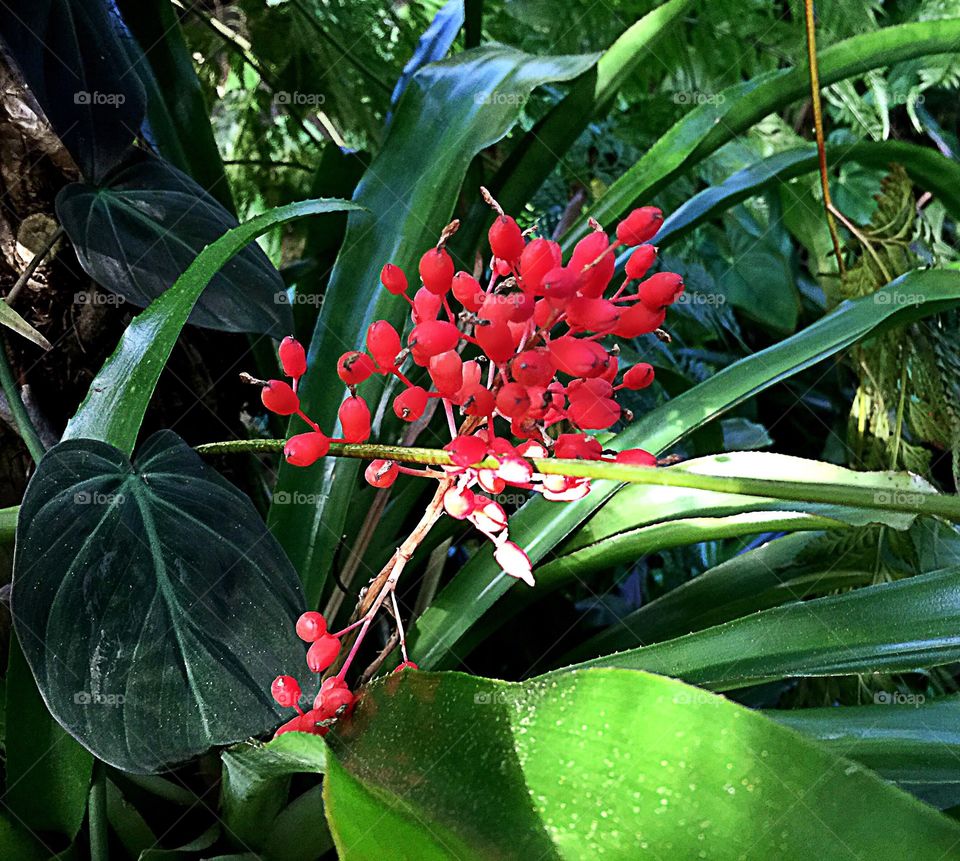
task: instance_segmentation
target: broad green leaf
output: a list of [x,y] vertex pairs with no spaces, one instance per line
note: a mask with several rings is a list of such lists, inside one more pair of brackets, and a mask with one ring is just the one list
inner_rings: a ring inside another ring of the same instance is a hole
[[121,74],[129,68],[128,57],[119,41],[107,3],[82,0],[23,0],[0,5],[0,36],[44,114],[87,179],[96,182],[117,165],[139,134],[145,111],[145,94],[136,74]]
[[[535,87],[546,82],[572,79],[591,65],[595,56],[535,57],[500,45],[467,51],[445,61],[429,64],[414,75],[398,106],[384,145],[358,185],[353,200],[367,211],[351,213],[342,249],[330,280],[309,351],[309,370],[300,391],[305,411],[331,432],[345,390],[336,373],[336,356],[363,345],[366,330],[374,319],[386,319],[401,327],[410,306],[380,288],[378,278],[381,267],[388,261],[403,267],[413,281],[420,256],[435,243],[451,215],[470,162],[478,152],[502,138],[515,123],[524,100]],[[311,470],[281,465],[277,491],[314,497],[316,504],[273,506],[268,520],[303,579],[309,605],[318,600],[336,550],[357,477],[358,463],[331,459]],[[372,406],[381,397],[382,379],[365,382],[363,395]],[[457,265],[471,270],[473,260],[459,260]]]
[[119,788],[111,780],[106,783],[106,808],[108,821],[111,829],[117,836],[124,848],[131,857],[139,858],[141,853],[157,845],[156,836],[136,807],[124,798]]
[[224,751],[222,755],[223,775],[221,790],[221,807],[224,823],[231,832],[247,846],[258,849],[266,847],[267,827],[281,811],[287,800],[290,776],[297,773],[324,773],[326,761],[326,746],[320,737],[310,735],[287,733],[264,745],[241,745]]
[[45,350],[51,349],[51,345],[48,340],[9,305],[4,301],[0,301],[0,324],[36,344]]
[[767,716],[809,737],[816,738],[825,750],[856,760],[914,794],[919,793],[936,803],[942,800],[955,805],[960,783],[960,694],[929,700],[920,694],[891,691],[879,691],[873,694],[873,704],[860,706],[767,711]]
[[71,840],[75,838],[84,820],[94,758],[54,721],[46,707],[17,640],[12,636],[6,674],[5,737],[5,790],[2,797],[3,805],[24,825],[35,831],[59,832]]
[[340,857],[345,861],[382,857],[410,859],[473,858],[634,859],[646,853],[672,858],[801,858],[813,844],[824,857],[896,858],[899,847],[910,846],[912,857],[938,859],[960,840],[960,826],[859,767],[761,715],[709,693],[649,674],[593,670],[511,684],[457,674],[403,673],[368,687],[352,718],[328,738],[331,750],[324,792],[327,814]]
[[[659,248],[664,248],[721,212],[752,196],[773,183],[786,181],[816,170],[818,166],[817,147],[802,147],[772,155],[735,173],[718,185],[704,189],[667,216],[654,241]],[[850,145],[838,145],[827,148],[828,163],[832,165],[849,162],[884,168],[892,163],[902,164],[914,181],[941,200],[954,217],[960,217],[960,164],[934,149],[900,141],[867,142]],[[617,261],[623,264],[630,252],[625,252]]]
[[325,816],[321,785],[312,787],[292,801],[276,818],[270,828],[264,841],[266,861],[314,861],[332,850],[334,845]]
[[782,677],[837,675],[877,672],[904,672],[960,660],[960,638],[955,634],[952,621],[960,610],[960,566],[891,583],[866,587],[842,594],[777,607],[678,638],[588,661],[561,670],[601,666],[640,669],[681,678],[694,684],[715,689],[731,689]]
[[12,594],[13,624],[50,713],[80,742],[103,761],[125,770],[148,773],[221,745],[262,733],[278,725],[281,716],[268,691],[273,677],[302,665],[303,649],[289,633],[304,605],[297,577],[247,497],[223,480],[171,431],[164,431],[148,439],[133,464],[121,451],[98,441],[70,440],[50,449],[28,486],[18,530]]
[[0,813],[0,856],[18,861],[48,861],[50,854],[49,848],[43,845],[19,823],[5,811]]
[[257,237],[276,225],[309,215],[359,208],[354,203],[337,200],[309,200],[272,209],[231,230],[201,251],[176,282],[130,323],[114,352],[96,376],[85,399],[65,430],[64,439],[86,438],[107,442],[129,455],[132,451],[149,401],[172,349],[195,304],[206,287],[229,260]]
[[[833,312],[790,338],[737,362],[638,419],[607,446],[618,449],[638,446],[658,453],[750,397],[840,351],[879,330],[941,311],[960,302],[960,272],[938,270],[909,273],[871,296],[843,303]],[[489,552],[478,552],[413,627],[412,650],[421,666],[431,668],[450,665],[459,640],[516,582],[500,571]],[[537,563],[612,497],[618,486],[612,482],[595,482],[589,495],[580,502],[562,505],[534,499],[511,518],[511,536]]]
[[[238,225],[236,219],[192,179],[161,159],[148,156],[123,167],[104,185],[74,183],[60,190],[56,203],[57,214],[85,271],[100,285],[138,307],[145,307],[171,287],[205,248]],[[224,262],[196,301],[188,322],[220,330],[263,333],[279,338],[292,331],[292,317],[280,275],[259,247],[249,243]]]
[[[648,200],[675,178],[769,114],[807,95],[809,90],[808,69],[803,66],[769,73],[725,89],[716,98],[693,109],[676,123],[624,174],[619,178],[591,208],[590,215],[604,224],[611,224],[628,212],[635,202]],[[870,70],[923,56],[955,52],[960,33],[960,18],[898,25],[852,37],[818,52],[819,79],[824,87]],[[564,239],[564,247],[571,247],[588,229],[585,217],[570,230]]]

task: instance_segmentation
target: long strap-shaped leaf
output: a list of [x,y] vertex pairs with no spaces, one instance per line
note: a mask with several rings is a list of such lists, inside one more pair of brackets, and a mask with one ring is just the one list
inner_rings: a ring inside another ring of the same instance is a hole
[[[888,285],[878,294],[847,302],[810,327],[780,343],[736,363],[641,418],[613,441],[616,448],[639,446],[658,453],[744,400],[832,355],[885,326],[897,325],[960,303],[960,272],[939,270],[909,273]],[[458,641],[513,584],[487,552],[480,552],[469,562],[415,625],[411,638],[418,663],[428,667],[444,666],[455,659]],[[555,546],[608,500],[618,487],[611,482],[597,483],[584,501],[564,505],[534,500],[511,518],[511,536],[526,549],[535,563],[543,559]]]
[[108,442],[129,455],[132,451],[150,398],[177,339],[202,291],[225,263],[245,246],[274,226],[305,216],[348,209],[362,209],[358,204],[336,199],[322,199],[298,202],[270,210],[229,231],[202,251],[173,285],[131,321],[115,350],[92,382],[87,396],[66,428],[64,439],[87,438]]
[[[723,90],[719,97],[690,111],[661,137],[630,170],[617,180],[591,209],[589,214],[604,224],[610,224],[626,213],[635,202],[648,199],[679,174],[696,164],[767,115],[804,96],[809,85],[807,68],[798,67],[767,74]],[[926,55],[955,52],[960,38],[960,18],[900,25],[849,38],[822,51],[818,62],[821,84],[825,86],[876,68]],[[583,218],[565,235],[564,244],[567,249],[589,229]]]
[[622,652],[567,667],[557,673],[594,666],[639,669],[679,678],[710,689],[727,690],[783,677],[838,675],[878,672],[904,672],[960,660],[960,637],[954,623],[960,611],[960,568],[956,567],[888,584],[867,587],[836,596],[799,602],[765,611],[661,643]]

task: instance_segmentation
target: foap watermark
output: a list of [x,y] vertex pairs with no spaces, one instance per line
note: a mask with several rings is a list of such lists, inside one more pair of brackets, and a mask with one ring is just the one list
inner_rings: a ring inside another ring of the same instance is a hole
[[325,499],[325,494],[311,494],[298,491],[289,492],[287,491],[279,491],[273,495],[272,502],[278,505],[308,505],[313,506],[318,504]]
[[125,103],[127,97],[122,93],[108,93],[97,91],[76,91],[74,94],[74,103],[78,105],[103,106],[119,107]]
[[519,508],[529,500],[529,494],[517,491],[516,493],[502,493],[494,495],[491,498],[504,508]]
[[923,303],[927,299],[923,295],[914,293],[902,294],[886,290],[879,290],[873,294],[873,300],[875,304],[884,305],[918,305]]
[[693,688],[679,691],[671,698],[672,703],[678,705],[705,705],[717,707],[723,701],[720,696],[711,694],[702,690]]
[[717,293],[694,291],[685,291],[676,299],[674,304],[680,305],[721,307],[725,305],[727,301],[726,296],[721,293]]
[[917,708],[923,705],[926,699],[923,694],[881,691],[874,693],[874,703],[878,705],[910,705]]
[[509,689],[504,690],[490,691],[480,691],[475,693],[473,699],[475,705],[511,705],[520,702],[526,698],[522,691]]
[[125,695],[121,694],[106,694],[99,692],[80,691],[75,693],[73,698],[75,704],[86,706],[90,705],[114,707],[123,705],[126,701]]
[[919,506],[925,503],[926,499],[926,494],[899,490],[881,490],[874,493],[873,499],[875,504],[880,505],[902,505]]
[[279,91],[274,94],[274,102],[278,105],[289,106],[312,107],[318,107],[324,104],[327,96],[323,93],[296,91]]
[[297,293],[295,292],[291,295],[284,291],[278,291],[274,296],[274,304],[279,305],[313,306],[319,308],[323,307],[324,295]]
[[83,291],[74,294],[74,303],[82,305],[105,306],[119,306],[126,302],[125,298],[116,294],[92,291]]
[[516,93],[496,93],[476,93],[474,97],[475,104],[495,105],[522,106],[527,103],[529,96]]
[[122,504],[125,496],[121,493],[106,493],[99,491],[79,491],[73,495],[73,502],[78,505],[103,505]]
[[714,93],[692,90],[681,90],[673,93],[672,100],[675,104],[698,106],[706,104],[715,105],[721,105],[726,101],[726,97],[722,92]]

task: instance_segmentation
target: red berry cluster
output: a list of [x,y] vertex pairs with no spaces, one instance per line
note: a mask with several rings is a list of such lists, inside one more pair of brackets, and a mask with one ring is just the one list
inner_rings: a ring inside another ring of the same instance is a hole
[[[628,415],[614,397],[618,390],[646,388],[655,376],[650,364],[636,364],[619,377],[618,349],[602,345],[607,336],[632,338],[657,331],[684,288],[680,275],[666,271],[647,276],[658,255],[651,243],[664,218],[656,207],[635,208],[617,227],[614,240],[592,219],[592,232],[578,242],[565,264],[558,243],[543,237],[530,238],[483,189],[484,198],[498,213],[488,235],[491,253],[485,287],[473,273],[458,271],[445,245],[460,224],[455,221],[444,230],[437,245],[421,256],[418,272],[421,285],[412,296],[407,274],[394,263],[385,264],[379,277],[384,288],[411,305],[411,325],[405,344],[393,324],[379,319],[366,332],[366,351],[349,351],[339,358],[336,371],[349,390],[339,409],[340,436],[331,439],[301,409],[296,387],[308,364],[302,346],[290,337],[280,345],[280,363],[293,385],[275,379],[263,385],[264,406],[280,415],[299,415],[312,429],[289,438],[283,452],[289,464],[307,467],[328,453],[331,442],[364,443],[371,436],[371,413],[356,389],[375,374],[394,377],[401,387],[391,403],[396,417],[409,423],[423,419],[433,402],[443,407],[452,438],[446,448],[453,463],[437,471],[410,468],[393,461],[375,460],[365,470],[365,478],[373,487],[389,487],[401,473],[447,479],[442,508],[452,517],[469,521],[494,543],[496,560],[507,574],[534,584],[528,555],[508,538],[507,513],[493,497],[509,486],[541,494],[548,501],[578,500],[589,492],[589,479],[538,473],[531,461],[548,457],[611,461],[654,467],[656,458],[641,448],[609,453],[589,431],[606,430]],[[286,724],[281,730],[321,728],[353,701],[341,680],[354,651],[333,686],[341,693],[325,702],[323,688],[313,709]],[[311,671],[322,671],[336,659],[340,641],[321,628],[306,630],[297,630],[311,644],[308,659]],[[626,263],[624,281],[611,291],[617,248],[635,246]],[[288,700],[296,682],[282,676],[274,684],[275,697]],[[555,425],[567,423],[558,434]]]

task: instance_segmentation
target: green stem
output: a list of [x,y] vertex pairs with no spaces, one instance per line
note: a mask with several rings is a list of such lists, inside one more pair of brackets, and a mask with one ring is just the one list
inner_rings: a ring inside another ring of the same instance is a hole
[[45,453],[45,449],[22,401],[6,352],[4,339],[0,335],[0,383],[20,434],[34,462],[39,463]]
[[[721,476],[698,473],[678,468],[655,468],[598,461],[531,458],[530,462],[538,473],[614,481],[626,483],[687,488],[808,503],[818,503],[938,516],[960,523],[960,496],[894,488],[866,487],[827,483],[774,480],[740,476]],[[381,459],[432,465],[453,465],[449,453],[442,450],[397,446],[332,444],[330,456],[366,459]],[[280,452],[284,444],[282,440],[241,440],[197,446],[197,451],[206,454],[253,451],[262,452]],[[488,458],[476,466],[494,469],[498,464],[494,458]]]
[[104,764],[95,760],[93,780],[90,790],[88,808],[88,818],[90,849],[90,856],[93,861],[108,861],[109,856],[107,824],[106,797],[106,782]]
[[17,522],[20,506],[14,506],[0,509],[0,546],[7,546],[13,542],[15,535]]

